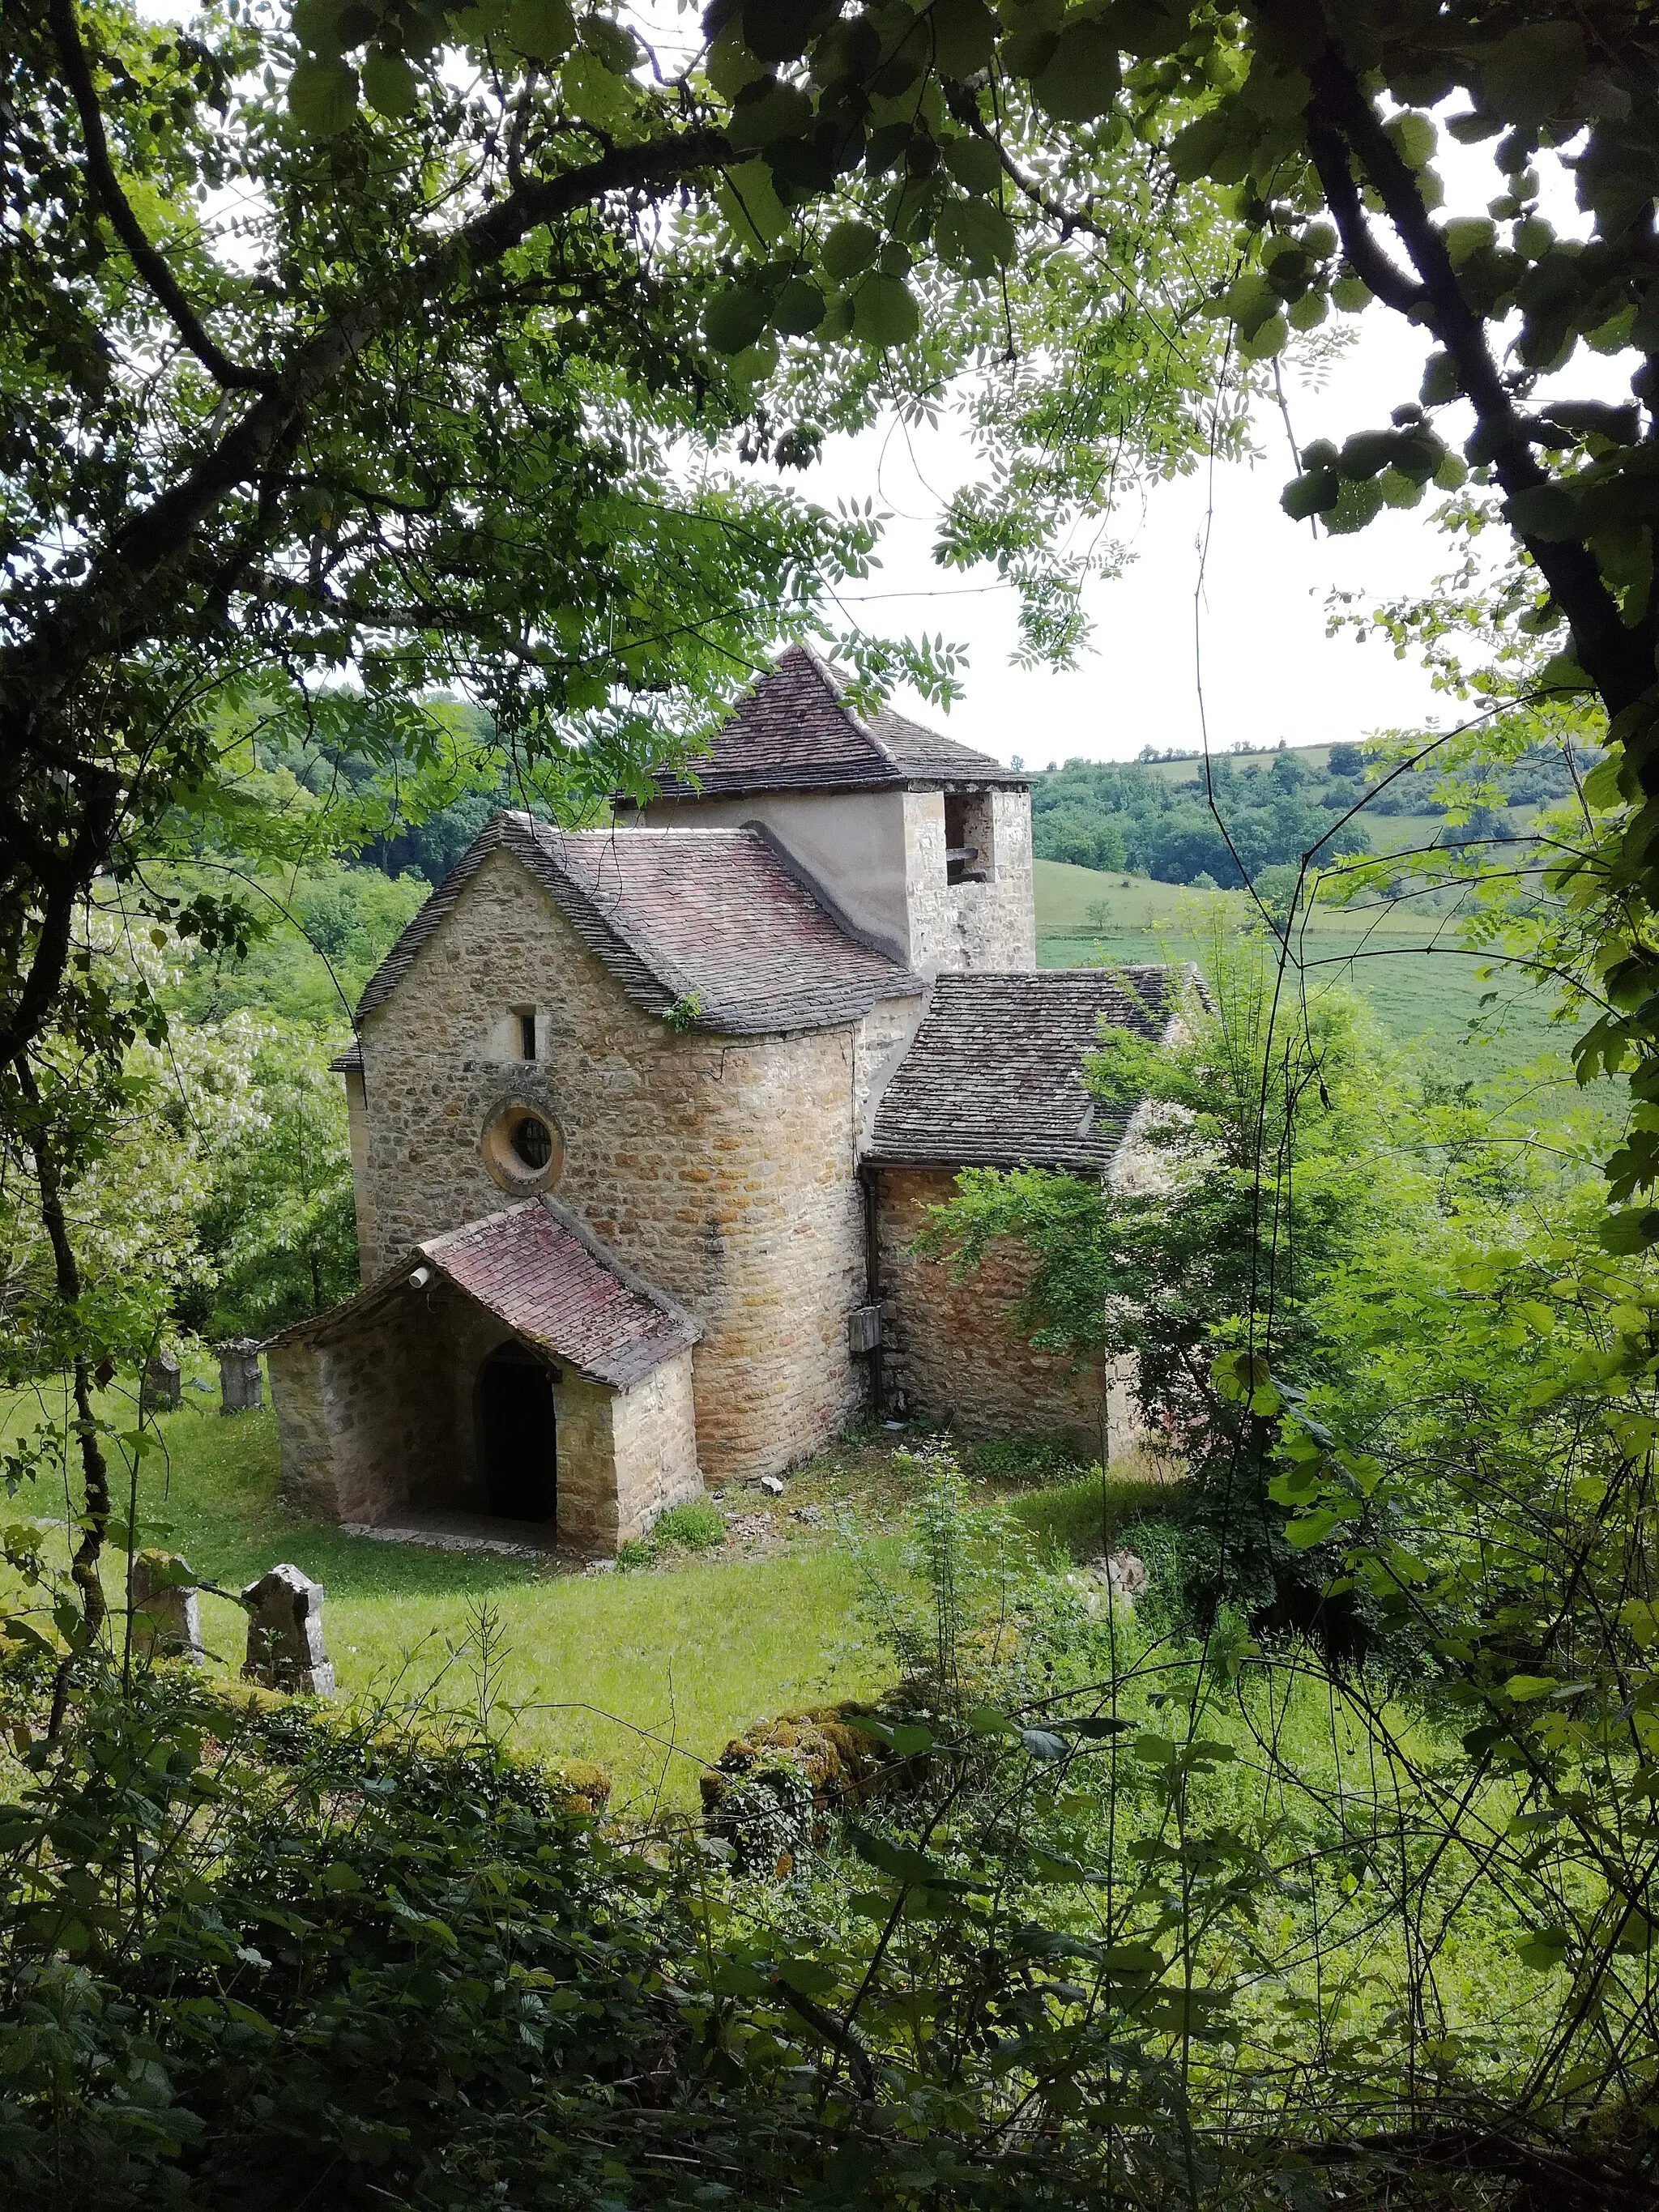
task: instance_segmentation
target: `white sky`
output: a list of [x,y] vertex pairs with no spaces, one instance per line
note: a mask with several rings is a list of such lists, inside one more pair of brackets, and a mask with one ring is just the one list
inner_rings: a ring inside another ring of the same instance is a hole
[[[1072,673],[1020,669],[1011,659],[1018,638],[1016,596],[988,567],[965,574],[936,568],[929,552],[937,508],[971,459],[947,426],[933,437],[889,428],[831,442],[819,467],[790,480],[823,501],[870,496],[892,514],[875,577],[842,594],[842,605],[872,631],[942,634],[968,648],[965,697],[948,714],[901,694],[906,709],[1004,760],[1018,753],[1030,768],[1070,757],[1131,758],[1146,744],[1197,748],[1201,736],[1194,637],[1200,542],[1212,494],[1209,471],[1155,488],[1141,513],[1120,516],[1115,529],[1135,556],[1120,577],[1091,580],[1085,601],[1095,625],[1092,647]],[[1415,663],[1397,661],[1389,644],[1326,635],[1326,599],[1334,588],[1360,591],[1377,600],[1423,589],[1454,562],[1453,547],[1428,521],[1436,495],[1414,511],[1386,511],[1363,533],[1334,538],[1290,521],[1278,502],[1293,466],[1281,417],[1270,407],[1256,425],[1261,460],[1215,467],[1205,586],[1197,621],[1211,747],[1224,750],[1235,742],[1309,744],[1357,738],[1375,728],[1420,726],[1446,712]],[[1391,407],[1416,395],[1428,341],[1375,303],[1358,321],[1361,336],[1311,393],[1287,375],[1286,394],[1298,442],[1388,424]]]

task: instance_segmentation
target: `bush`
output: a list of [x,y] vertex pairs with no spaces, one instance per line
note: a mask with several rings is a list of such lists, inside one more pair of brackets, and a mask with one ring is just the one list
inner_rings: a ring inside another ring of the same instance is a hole
[[674,1544],[693,1551],[707,1551],[722,1547],[726,1535],[726,1522],[717,1506],[708,1498],[697,1498],[676,1505],[659,1517],[652,1534],[653,1546],[659,1549]]

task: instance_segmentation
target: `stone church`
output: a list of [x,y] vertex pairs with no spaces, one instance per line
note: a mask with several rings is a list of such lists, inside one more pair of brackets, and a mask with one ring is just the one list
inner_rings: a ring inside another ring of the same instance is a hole
[[268,1348],[286,1485],[313,1510],[371,1524],[422,1510],[513,1518],[574,1549],[610,1553],[703,1486],[785,1471],[870,1412],[946,1421],[966,1437],[1070,1430],[1097,1445],[1104,1376],[1034,1352],[1008,1324],[1024,1273],[1006,1252],[962,1279],[913,1246],[963,1166],[1035,1164],[1097,1178],[1112,1171],[1128,1119],[1095,1109],[1080,1064],[1103,1019],[1164,1036],[1173,1012],[1169,971],[1036,968],[1030,788],[1020,774],[888,711],[861,720],[826,664],[797,647],[758,681],[723,727],[693,781],[672,776],[610,829],[564,832],[514,811],[497,815],[411,922],[362,995],[354,1046],[343,1055],[363,1288],[343,1305],[280,1334]]

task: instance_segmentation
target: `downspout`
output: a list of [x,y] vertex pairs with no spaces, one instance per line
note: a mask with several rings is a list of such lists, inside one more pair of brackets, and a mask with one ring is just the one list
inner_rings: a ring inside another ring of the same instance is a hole
[[[863,1196],[866,1304],[879,1309],[881,1301],[878,1239],[879,1229],[879,1165],[866,1159],[860,1163],[859,1170]],[[882,1346],[880,1334],[870,1352],[870,1396],[872,1417],[879,1419],[884,1417],[884,1394]]]

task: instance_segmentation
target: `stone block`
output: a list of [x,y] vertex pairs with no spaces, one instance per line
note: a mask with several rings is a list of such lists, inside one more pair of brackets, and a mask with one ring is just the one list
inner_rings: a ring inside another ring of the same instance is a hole
[[131,1563],[129,1595],[132,1651],[139,1657],[181,1657],[196,1665],[204,1662],[197,1588],[187,1560],[155,1549],[137,1553]]
[[153,1355],[146,1365],[140,1394],[141,1416],[164,1410],[177,1410],[181,1401],[181,1381],[179,1362],[172,1353],[162,1351]]
[[222,1413],[228,1415],[262,1408],[263,1400],[259,1358],[260,1340],[246,1338],[228,1340],[215,1346],[220,1370]]
[[305,1694],[330,1697],[335,1689],[334,1670],[327,1659],[322,1629],[323,1586],[310,1580],[298,1566],[283,1562],[242,1589],[240,1599],[249,1613],[247,1654],[242,1671],[245,1677],[268,1687]]

